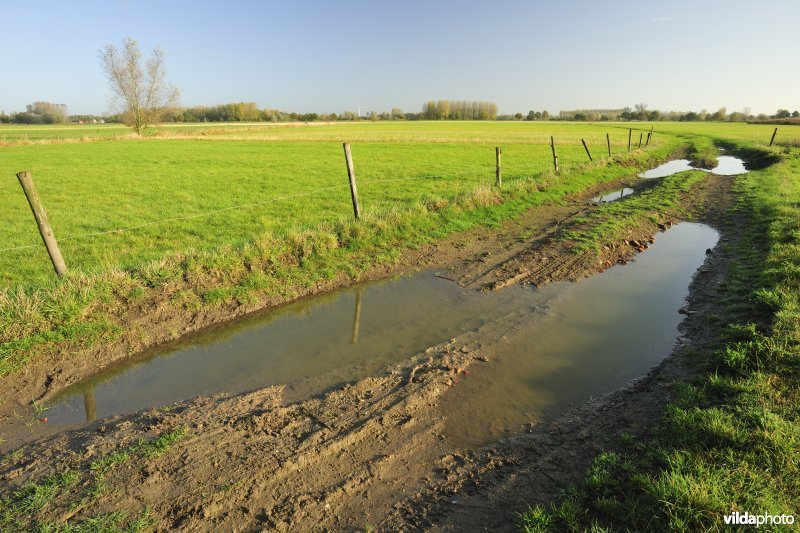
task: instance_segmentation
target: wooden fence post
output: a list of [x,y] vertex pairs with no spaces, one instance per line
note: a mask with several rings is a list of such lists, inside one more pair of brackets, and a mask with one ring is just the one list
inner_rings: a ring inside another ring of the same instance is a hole
[[356,181],[350,146],[349,143],[343,143],[348,175],[351,193],[355,219],[360,219],[360,212]]
[[27,171],[21,171],[17,176],[32,210],[40,233],[55,270],[57,276],[61,277],[66,272],[67,268],[59,248],[55,237],[33,182],[31,173]]
[[593,159],[590,152],[584,139],[581,139],[581,141],[586,152],[590,160],[590,162],[593,162]]
[[776,127],[773,132],[769,145],[770,146],[772,146],[776,135],[777,133],[778,128]]
[[554,139],[552,135],[551,137],[551,146],[553,158],[553,163],[556,175],[557,174],[559,173],[558,160],[554,143]]
[[652,129],[648,134],[647,139],[646,137],[645,147],[649,146],[650,138],[651,140],[652,131]]
[[639,150],[640,149],[642,145],[643,136],[643,132],[640,132],[640,136],[638,146]]
[[607,139],[608,155],[610,157],[612,157],[611,146],[610,141],[610,137],[608,133],[606,135]]
[[501,188],[502,184],[501,163],[502,147],[496,147],[496,186]]
[[631,144],[632,128],[629,128],[628,147],[628,152],[630,152],[631,148]]

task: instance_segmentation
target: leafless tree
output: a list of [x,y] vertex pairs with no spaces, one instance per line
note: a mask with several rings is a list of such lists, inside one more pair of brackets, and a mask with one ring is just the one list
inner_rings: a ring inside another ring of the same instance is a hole
[[113,44],[108,44],[99,52],[104,70],[108,77],[115,100],[124,122],[135,130],[137,134],[141,134],[150,126],[157,122],[166,111],[177,106],[179,101],[179,90],[165,80],[164,54],[158,46],[154,49],[151,57],[144,62],[137,42],[130,36],[123,40],[122,50],[118,50]]

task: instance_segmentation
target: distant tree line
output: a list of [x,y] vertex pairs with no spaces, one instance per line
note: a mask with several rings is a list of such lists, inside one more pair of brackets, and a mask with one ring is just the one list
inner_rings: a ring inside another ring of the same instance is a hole
[[704,109],[698,112],[669,111],[649,110],[647,104],[641,103],[629,108],[600,110],[594,109],[583,109],[559,112],[558,120],[595,121],[619,120],[624,121],[719,121],[738,122],[769,121],[773,119],[787,119],[800,117],[800,112],[796,111],[790,113],[787,109],[780,109],[773,115],[769,116],[765,114],[752,115],[749,108],[729,113],[724,106],[712,113]]
[[495,120],[497,117],[497,106],[494,102],[457,100],[453,101],[447,100],[430,100],[423,105],[422,114],[425,120]]
[[[372,111],[362,116],[353,111],[345,111],[341,113],[297,113],[268,108],[260,109],[255,102],[241,102],[207,106],[180,107],[167,111],[161,120],[165,122],[273,122],[357,121],[361,120],[380,121],[403,120],[484,120],[517,121],[558,120],[593,121],[718,121],[795,124],[800,123],[800,112],[781,108],[773,115],[760,114],[755,116],[746,108],[739,112],[728,113],[725,106],[712,113],[705,110],[688,112],[649,110],[645,104],[617,109],[583,109],[564,111],[553,117],[546,110],[538,111],[530,110],[527,114],[519,113],[498,115],[496,103],[480,101],[468,101],[432,100],[425,103],[420,113],[406,112],[396,107],[387,112]],[[35,102],[26,106],[26,111],[7,114],[0,110],[0,123],[35,124],[122,122],[122,115],[101,116],[93,115],[68,115],[66,105],[47,102]]]
[[0,112],[0,122],[5,123],[28,124],[59,124],[64,123],[68,120],[67,109],[66,105],[47,102],[35,102],[26,106],[26,111],[14,113],[7,115],[3,112]]

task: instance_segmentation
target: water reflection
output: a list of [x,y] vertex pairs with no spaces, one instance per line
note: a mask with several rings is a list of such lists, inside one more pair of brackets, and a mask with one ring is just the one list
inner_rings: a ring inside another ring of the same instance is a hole
[[673,160],[639,174],[639,177],[647,179],[662,178],[681,172],[691,170],[700,170],[722,176],[730,176],[742,174],[747,172],[744,162],[738,157],[724,155],[717,158],[717,165],[714,169],[710,170],[700,168],[692,167],[690,161],[685,159]]
[[378,372],[386,366],[467,331],[472,331],[504,314],[522,311],[532,314],[545,312],[547,301],[558,291],[552,287],[537,291],[527,287],[512,287],[496,293],[468,291],[429,272],[405,278],[369,284],[294,303],[271,311],[226,324],[148,352],[70,387],[55,399],[48,413],[51,423],[73,423],[167,404],[201,395],[242,392],[274,385],[284,385],[284,401],[296,401]]
[[639,174],[639,177],[647,179],[661,178],[669,176],[677,173],[695,169],[691,165],[691,161],[684,159],[677,160],[673,160]]
[[620,199],[633,193],[635,191],[631,188],[625,188],[609,192],[605,192],[592,198],[592,202],[597,203],[605,203],[615,201]]

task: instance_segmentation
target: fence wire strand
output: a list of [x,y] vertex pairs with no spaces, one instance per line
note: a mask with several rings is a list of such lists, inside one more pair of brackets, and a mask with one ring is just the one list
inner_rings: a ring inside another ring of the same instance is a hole
[[[161,219],[131,226],[62,237],[58,239],[59,243],[81,239],[113,234],[119,234],[165,223],[200,218],[224,212],[261,206],[288,199],[314,195],[327,191],[337,189],[345,189],[349,187],[346,182],[342,184],[319,188],[312,191],[287,195],[257,202],[236,205],[204,212]],[[486,168],[452,174],[441,174],[399,178],[383,179],[364,179],[358,184],[364,187],[374,184],[416,180],[422,180],[456,178],[481,173],[492,173],[494,169]],[[8,252],[28,249],[41,248],[40,243],[0,249],[0,252]]]

